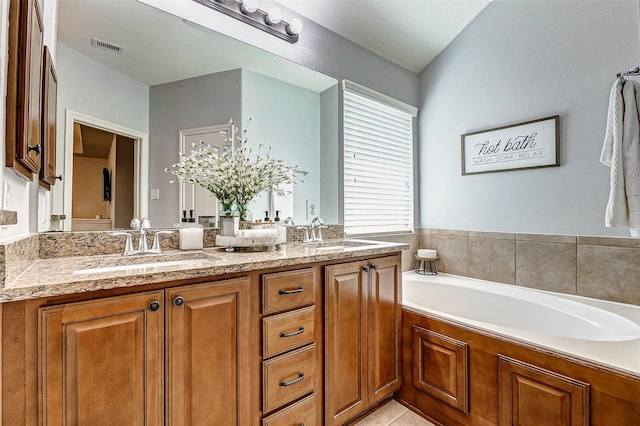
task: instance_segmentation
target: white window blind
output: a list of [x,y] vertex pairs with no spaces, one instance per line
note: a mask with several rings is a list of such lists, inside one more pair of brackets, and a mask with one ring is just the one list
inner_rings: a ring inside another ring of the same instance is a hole
[[417,113],[416,109],[390,98],[349,82],[345,81],[344,86],[344,225],[346,234],[357,234],[391,232],[413,231],[414,223],[413,188],[413,118]]

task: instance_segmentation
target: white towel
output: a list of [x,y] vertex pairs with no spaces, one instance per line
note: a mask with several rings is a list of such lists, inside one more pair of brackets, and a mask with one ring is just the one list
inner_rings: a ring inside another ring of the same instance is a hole
[[635,82],[629,81],[623,86],[621,80],[616,80],[612,88],[610,98],[606,132],[600,162],[611,167],[610,193],[605,216],[605,227],[629,227],[632,236],[640,238],[640,119],[638,115],[638,105],[640,105],[640,85]]

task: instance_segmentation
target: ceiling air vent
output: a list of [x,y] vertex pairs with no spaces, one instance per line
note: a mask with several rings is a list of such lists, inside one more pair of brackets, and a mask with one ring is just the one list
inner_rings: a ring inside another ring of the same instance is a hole
[[95,47],[101,48],[107,50],[117,53],[121,53],[124,51],[124,47],[108,42],[94,38],[91,38],[91,45]]

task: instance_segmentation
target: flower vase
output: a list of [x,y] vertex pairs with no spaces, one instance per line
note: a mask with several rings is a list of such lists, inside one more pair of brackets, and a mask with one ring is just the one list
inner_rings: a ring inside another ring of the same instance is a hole
[[236,206],[236,210],[233,214],[239,216],[239,218],[241,222],[246,221],[252,221],[252,213],[248,208],[248,203],[237,203]]
[[219,216],[232,216],[233,214],[233,202],[227,202],[229,203],[221,202],[221,209],[219,213]]

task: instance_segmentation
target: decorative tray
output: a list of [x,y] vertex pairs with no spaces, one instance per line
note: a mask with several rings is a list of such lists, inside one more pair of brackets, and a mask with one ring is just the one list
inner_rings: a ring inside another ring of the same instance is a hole
[[216,246],[226,247],[226,251],[231,252],[238,248],[258,248],[262,247],[266,249],[266,251],[275,251],[276,247],[286,243],[286,235],[281,234],[272,236],[226,236],[216,235]]

